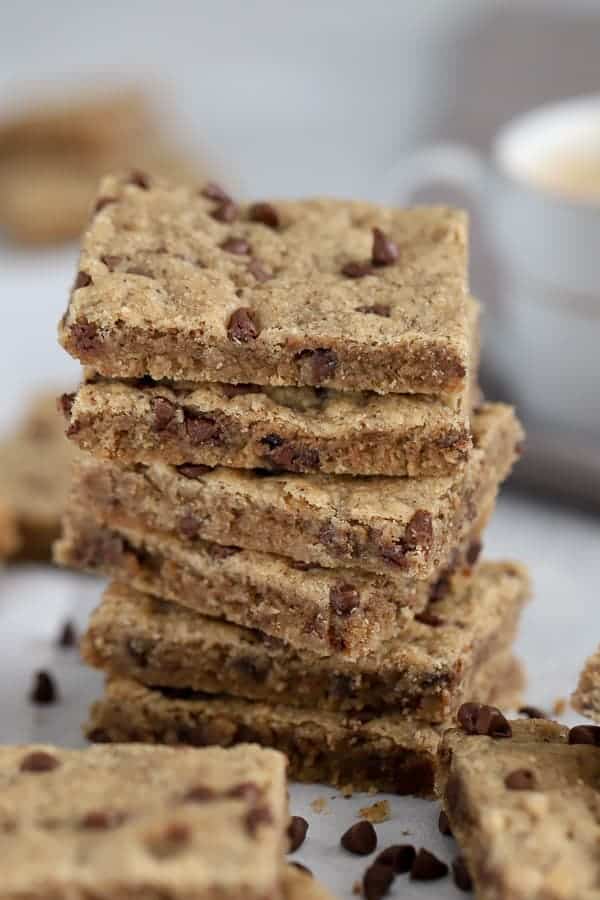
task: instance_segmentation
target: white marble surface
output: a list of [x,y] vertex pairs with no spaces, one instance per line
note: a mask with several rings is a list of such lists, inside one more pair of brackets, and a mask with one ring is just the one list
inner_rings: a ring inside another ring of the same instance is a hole
[[[570,695],[583,661],[600,639],[600,521],[558,508],[542,506],[518,497],[504,496],[486,537],[486,555],[490,558],[517,557],[531,567],[535,589],[534,597],[525,614],[517,649],[530,675],[526,701],[549,710],[556,699]],[[0,742],[50,741],[68,745],[82,745],[80,730],[90,700],[101,692],[101,678],[81,665],[74,651],[58,651],[52,643],[64,618],[73,616],[82,625],[101,592],[101,581],[43,567],[9,567],[0,573]],[[352,898],[352,886],[369,861],[351,856],[339,848],[339,835],[354,821],[358,809],[374,800],[361,794],[347,800],[329,788],[314,786],[292,786],[291,798],[292,810],[310,821],[309,839],[296,856],[307,865],[341,898]],[[381,848],[392,843],[410,842],[428,848],[449,862],[455,854],[454,842],[436,832],[438,805],[427,801],[393,797],[391,819],[377,828]],[[61,697],[59,705],[47,708],[34,708],[26,701],[33,670],[46,667],[57,676]],[[448,898],[461,896],[448,879],[435,885],[411,884],[405,876],[398,878],[390,896],[410,900],[429,897]],[[317,815],[309,805],[317,797],[328,799],[326,811]],[[567,712],[564,721],[575,721],[575,717]]]

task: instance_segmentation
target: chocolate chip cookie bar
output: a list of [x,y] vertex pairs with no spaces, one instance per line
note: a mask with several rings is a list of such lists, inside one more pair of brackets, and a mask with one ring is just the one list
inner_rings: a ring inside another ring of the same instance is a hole
[[572,697],[572,706],[583,715],[600,722],[600,647],[586,662],[580,676],[577,688]]
[[600,730],[592,726],[580,726],[572,729],[544,720],[503,722],[485,710],[474,710],[471,703],[463,718],[466,728],[447,732],[440,751],[442,779],[445,783],[444,803],[452,831],[465,856],[477,896],[483,900],[533,900],[537,898],[592,898],[598,896],[600,877],[598,846],[600,831],[600,753],[597,746]]
[[4,506],[14,536],[10,553],[26,559],[49,559],[51,544],[60,533],[60,518],[65,508],[70,486],[71,465],[80,451],[65,439],[62,420],[56,408],[55,395],[41,395],[32,401],[15,433],[0,444],[0,505]]
[[60,327],[60,341],[67,351],[105,376],[298,386],[321,386],[345,390],[444,395],[465,391],[471,365],[466,260],[467,227],[464,213],[446,208],[393,209],[360,202],[325,199],[239,205],[213,183],[199,190],[170,185],[156,178],[134,178],[108,176],[101,184],[95,215],[84,234],[78,270],[68,308]]
[[523,434],[511,408],[500,404],[485,404],[473,417],[474,448],[464,469],[451,476],[418,479],[263,473],[218,467],[209,471],[186,466],[178,468],[158,463],[126,467],[116,463],[82,456],[76,490],[77,502],[104,524],[165,532],[193,545],[199,539],[229,546],[268,551],[302,562],[327,567],[354,568],[385,575],[427,579],[447,565],[456,547],[465,542],[484,508],[490,509],[500,482],[508,474]]
[[[156,743],[230,746],[244,740],[280,749],[288,757],[290,777],[302,781],[328,783],[341,788],[351,787],[357,790],[375,789],[401,794],[433,795],[436,776],[437,758],[441,729],[418,721],[404,714],[370,715],[366,713],[346,714],[324,710],[304,709],[202,693],[184,689],[151,688],[125,678],[113,678],[108,681],[104,696],[93,705],[86,731],[92,741],[127,741]],[[518,697],[522,686],[522,671],[511,657],[491,666],[474,687],[476,697],[509,704]]]
[[523,568],[511,563],[482,563],[472,576],[455,575],[446,596],[433,602],[413,620],[399,626],[396,636],[354,663],[338,656],[323,657],[295,649],[262,633],[198,615],[179,606],[139,594],[126,583],[114,583],[107,589],[100,607],[94,612],[82,644],[83,657],[88,663],[111,674],[132,678],[152,687],[189,688],[207,693],[219,693],[310,709],[363,710],[388,714],[404,712],[430,723],[449,721],[463,701],[470,696],[478,674],[488,661],[507,654],[514,639],[523,603],[528,595],[528,580]]
[[120,898],[150,896],[172,899],[201,900],[281,897],[283,860],[288,822],[284,757],[279,753],[245,745],[230,750],[133,746],[95,746],[85,750],[68,750],[48,746],[0,747],[0,780],[2,799],[0,827],[5,855],[2,890],[4,897],[53,898]]

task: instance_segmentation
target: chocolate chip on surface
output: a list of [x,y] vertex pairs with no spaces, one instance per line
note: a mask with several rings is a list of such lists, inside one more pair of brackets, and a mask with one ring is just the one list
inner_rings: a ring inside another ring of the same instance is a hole
[[329,378],[335,373],[337,366],[337,354],[333,350],[326,348],[319,348],[315,349],[306,349],[296,354],[296,360],[301,361],[305,360],[309,361],[311,370],[312,381],[317,384]]
[[201,525],[201,521],[194,514],[187,512],[182,515],[178,524],[180,533],[187,539],[192,540],[196,538],[198,534]]
[[78,640],[76,627],[72,620],[66,620],[64,623],[60,631],[56,642],[59,647],[63,649],[69,649],[75,647]]
[[570,729],[568,739],[568,743],[574,745],[591,744],[589,745],[600,746],[600,726],[596,725],[578,725]]
[[199,477],[212,471],[211,467],[200,464],[185,463],[181,465],[177,466],[177,471],[184,477],[190,479],[194,479]]
[[93,830],[108,830],[117,827],[125,821],[127,817],[126,814],[120,811],[100,810],[92,810],[84,815],[79,824],[81,828]]
[[537,707],[529,705],[526,705],[519,708],[518,711],[519,714],[531,719],[548,719],[548,714],[542,710]]
[[232,236],[223,241],[220,246],[224,251],[235,255],[247,255],[251,253],[251,248],[249,243],[244,238]]
[[256,804],[261,795],[260,789],[256,783],[249,781],[232,786],[227,792],[227,796],[232,798],[244,800],[246,803]]
[[393,870],[395,874],[402,874],[410,871],[416,856],[416,851],[413,845],[393,845],[383,850],[375,859],[375,865],[381,865],[390,866]]
[[352,584],[346,582],[342,582],[332,587],[329,594],[331,611],[336,615],[343,617],[349,616],[360,604],[360,594]]
[[486,735],[497,738],[508,738],[512,736],[512,730],[510,724],[498,708],[478,703],[465,703],[458,709],[457,718],[459,724],[465,732],[469,734]]
[[438,820],[438,829],[441,834],[448,836],[452,836],[452,832],[449,820],[446,812],[442,809],[440,812]]
[[440,879],[448,874],[448,866],[429,851],[422,847],[416,855],[410,873],[411,880],[427,881]]
[[35,673],[32,688],[30,692],[29,698],[32,703],[38,705],[47,705],[55,703],[58,698],[58,694],[54,679],[48,672],[42,670]]
[[80,270],[77,274],[73,287],[73,290],[77,290],[91,285],[93,283],[91,276],[87,272]]
[[161,432],[169,429],[177,423],[177,407],[175,404],[163,397],[153,397],[150,403],[153,417],[151,427],[154,432]]
[[259,259],[253,259],[248,263],[247,270],[258,282],[263,283],[273,278],[273,274]]
[[273,821],[271,810],[265,805],[259,805],[251,808],[247,813],[244,820],[247,831],[253,837],[257,835],[258,831],[261,826],[271,824]]
[[510,790],[536,790],[537,783],[535,775],[530,769],[522,768],[510,772],[505,778],[505,786]]
[[149,835],[146,840],[146,845],[152,854],[159,859],[170,857],[176,855],[188,845],[191,839],[192,833],[190,827],[187,823],[177,822],[172,822],[161,832]]
[[351,826],[342,836],[340,840],[341,846],[348,851],[357,855],[368,855],[376,849],[377,845],[377,835],[374,827],[370,822],[363,820]]
[[25,772],[39,773],[51,771],[58,767],[60,763],[56,757],[44,751],[35,751],[22,758],[19,769]]
[[196,785],[189,789],[183,797],[183,802],[198,803],[203,803],[212,801],[217,796],[215,790],[205,785]]
[[341,272],[345,277],[353,279],[359,279],[371,274],[373,271],[371,263],[366,261],[350,261],[342,265]]
[[100,257],[101,262],[107,267],[110,272],[114,272],[121,263],[123,259],[123,257],[117,255],[113,255],[105,254]]
[[59,410],[66,418],[70,418],[71,413],[74,402],[76,397],[75,393],[63,393],[58,399],[58,404]]
[[445,620],[438,615],[426,609],[423,612],[415,614],[414,619],[418,622],[433,627],[438,627],[444,624]]
[[373,231],[372,260],[373,265],[378,266],[386,266],[397,262],[399,255],[399,249],[397,244],[380,229],[376,227]]
[[200,191],[201,195],[208,199],[223,202],[231,200],[230,196],[221,186],[214,182],[207,182]]
[[414,514],[405,529],[404,539],[408,548],[413,549],[421,547],[426,550],[430,549],[433,542],[433,524],[431,514],[425,510],[419,509]]
[[299,444],[294,444],[285,440],[275,433],[270,433],[261,439],[261,444],[265,446],[265,455],[278,467],[291,471],[303,471],[307,469],[318,469],[320,464],[320,456],[318,450]]
[[[212,211],[211,216],[216,220],[225,223],[231,223],[236,220],[239,213],[239,208],[232,200],[228,199],[222,202]],[[233,253],[237,251],[229,251]]]
[[456,887],[465,892],[471,892],[473,889],[473,882],[465,859],[461,854],[455,858],[452,864],[453,879]]
[[138,187],[145,190],[149,189],[150,185],[150,179],[148,175],[140,170],[133,170],[130,175],[127,183]]
[[80,320],[71,326],[71,333],[76,350],[81,353],[85,353],[95,351],[100,345],[101,341],[97,326],[93,323],[84,320]]
[[251,221],[258,222],[263,224],[273,229],[277,229],[280,224],[280,220],[279,215],[275,207],[268,203],[260,202],[252,205],[249,209],[249,217]]
[[393,868],[387,865],[382,865],[375,863],[368,867],[363,877],[363,892],[366,900],[379,900],[387,894],[394,880],[395,876]]
[[390,305],[377,303],[377,304],[362,306],[356,308],[356,311],[367,314],[371,314],[383,317],[389,318],[391,314],[391,309]]
[[289,842],[288,852],[291,853],[296,852],[305,841],[307,833],[310,824],[302,817],[296,816],[292,816],[287,831]]
[[112,203],[116,202],[116,198],[112,196],[105,195],[98,198],[95,203],[94,208],[94,213],[98,213],[107,206]]
[[185,421],[185,428],[187,436],[191,444],[195,446],[210,442],[217,444],[221,442],[222,434],[221,426],[212,417],[194,414],[186,410],[184,415]]
[[227,326],[227,333],[230,340],[236,343],[247,343],[256,340],[260,332],[257,313],[249,307],[240,307],[231,314]]

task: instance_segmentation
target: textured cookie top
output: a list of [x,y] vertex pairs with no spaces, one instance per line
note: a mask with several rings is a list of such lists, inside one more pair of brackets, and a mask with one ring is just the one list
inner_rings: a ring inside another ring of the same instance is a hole
[[[463,389],[469,365],[469,335],[466,284],[466,221],[463,213],[445,208],[392,209],[359,202],[317,199],[237,206],[212,184],[200,190],[170,186],[159,180],[108,177],[101,185],[96,214],[84,236],[77,279],[61,329],[62,344],[74,355],[106,374],[285,384],[313,384],[395,391],[447,392]],[[378,359],[383,368],[378,372],[368,370]]]
[[201,750],[114,744],[76,751],[46,746],[0,747],[0,828],[6,862],[3,873],[3,890],[12,896],[40,895],[44,888],[54,896],[61,890],[88,889],[108,896],[111,888],[148,889],[149,884],[158,892],[184,890],[187,896],[202,896],[202,890],[223,888],[224,897],[235,886],[255,885],[266,893],[278,882],[287,819],[285,793],[285,758],[279,753],[244,744],[229,751],[216,748]]

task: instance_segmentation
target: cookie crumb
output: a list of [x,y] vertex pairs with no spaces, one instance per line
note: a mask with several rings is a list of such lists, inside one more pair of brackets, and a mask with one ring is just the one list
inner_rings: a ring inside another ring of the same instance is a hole
[[387,821],[391,816],[391,808],[388,800],[382,800],[376,802],[373,804],[359,809],[359,816],[364,819],[372,823],[381,823]]
[[567,698],[562,697],[558,697],[555,701],[553,705],[553,711],[555,715],[559,716],[564,714],[568,706]]
[[310,805],[314,812],[318,814],[327,814],[329,811],[329,806],[327,798],[323,797],[318,797],[311,801]]

